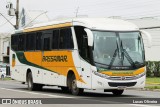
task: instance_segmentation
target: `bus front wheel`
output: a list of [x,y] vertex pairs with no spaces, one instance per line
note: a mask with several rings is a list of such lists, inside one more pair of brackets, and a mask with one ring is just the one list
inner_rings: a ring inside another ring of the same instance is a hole
[[28,89],[28,90],[33,91],[37,91],[42,89],[43,85],[41,84],[39,84],[33,83],[33,79],[32,74],[33,73],[29,72],[27,77]]
[[124,90],[114,90],[112,91],[113,95],[114,95],[118,96],[123,94]]
[[75,76],[76,75],[72,75],[71,80],[71,82],[70,87],[71,85],[70,89],[72,94],[75,95],[79,95],[83,93],[84,89],[78,88],[77,86],[77,82]]

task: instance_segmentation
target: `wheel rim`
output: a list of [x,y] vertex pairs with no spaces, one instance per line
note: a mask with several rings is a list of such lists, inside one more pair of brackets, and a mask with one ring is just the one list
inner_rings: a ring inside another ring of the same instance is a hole
[[75,91],[77,90],[77,84],[76,80],[73,80],[72,83],[72,90]]
[[28,81],[28,86],[30,89],[32,85],[30,84],[32,84],[30,78]]

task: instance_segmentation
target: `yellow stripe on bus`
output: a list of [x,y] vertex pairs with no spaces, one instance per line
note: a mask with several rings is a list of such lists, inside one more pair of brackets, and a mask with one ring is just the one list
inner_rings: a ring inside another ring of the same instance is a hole
[[[79,81],[83,83],[85,83],[82,79],[78,73],[76,69],[73,61],[72,52],[70,51],[44,51],[46,52],[41,53],[43,52],[24,52],[25,57],[28,62],[35,64],[49,70],[57,73],[61,75],[67,76],[68,73],[71,69],[74,73],[77,81]],[[67,56],[67,61],[62,60],[63,56]],[[60,56],[58,57],[60,61],[59,61],[53,58],[56,58],[56,56]]]
[[104,71],[100,73],[105,74],[111,76],[134,76],[142,73],[145,72],[145,67],[141,67],[143,68],[139,68],[139,69],[134,71],[132,70],[124,71],[126,70],[122,71],[123,70],[115,71]]
[[72,26],[72,23],[68,22],[69,23],[65,23],[52,25],[45,26],[32,28],[24,29],[23,32],[28,32],[37,31],[50,29],[57,28],[69,27]]

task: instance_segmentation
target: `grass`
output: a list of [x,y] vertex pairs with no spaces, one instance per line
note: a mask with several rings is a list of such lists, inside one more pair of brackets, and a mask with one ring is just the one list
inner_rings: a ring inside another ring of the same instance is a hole
[[146,80],[146,84],[145,88],[150,90],[159,89],[160,89],[160,77],[147,77]]
[[150,90],[156,89],[160,89],[160,86],[156,86],[152,85],[154,86],[147,86],[144,88],[148,89],[152,89]]
[[[10,77],[6,77],[2,80],[12,80]],[[2,79],[0,77],[0,79],[1,81]]]
[[159,84],[160,86],[160,77],[147,77],[146,80],[146,84]]

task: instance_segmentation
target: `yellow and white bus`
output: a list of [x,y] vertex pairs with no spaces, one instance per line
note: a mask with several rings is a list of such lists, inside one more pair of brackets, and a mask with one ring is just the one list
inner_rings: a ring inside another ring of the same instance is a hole
[[142,38],[142,33],[148,36],[150,35],[143,31],[142,31],[135,25],[129,22],[122,20],[118,19],[102,18],[74,18],[76,19],[60,20],[41,24],[37,24],[27,28],[15,31],[15,32],[11,37],[11,50],[10,54],[11,64],[11,77],[16,80],[23,82],[28,82],[28,90],[40,90],[43,86],[48,85],[60,86],[63,91],[70,91],[72,94],[77,95],[83,92],[84,89],[91,89],[95,90],[102,89],[106,92],[111,92],[116,95],[121,95],[126,88],[143,88],[145,85],[146,70],[145,63],[145,53]]

